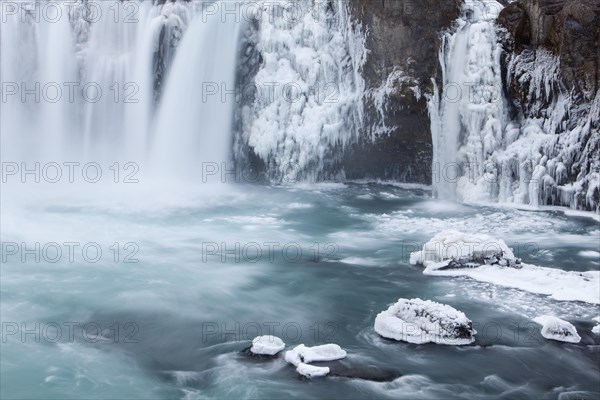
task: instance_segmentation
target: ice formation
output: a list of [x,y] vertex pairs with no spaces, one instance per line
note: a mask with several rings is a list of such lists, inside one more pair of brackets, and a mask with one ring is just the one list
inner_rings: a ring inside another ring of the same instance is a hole
[[263,14],[268,14],[270,18],[262,17],[259,22],[257,46],[263,61],[254,79],[254,84],[258,92],[254,103],[243,111],[243,141],[268,165],[269,176],[276,180],[316,179],[325,166],[326,158],[335,158],[334,148],[345,146],[357,137],[362,118],[362,97],[364,85],[360,72],[365,57],[364,42],[359,26],[350,22],[346,0],[322,2],[302,0],[295,3],[299,15],[291,18],[286,8],[290,6],[288,1],[265,2]]
[[575,327],[570,323],[568,322],[553,316],[544,315],[534,318],[534,321],[542,326],[541,333],[544,338],[565,342],[574,343],[579,343],[581,339],[577,332]]
[[557,300],[568,301],[581,301],[593,304],[600,304],[600,271],[592,271],[580,272],[541,267],[520,262],[503,240],[498,240],[486,235],[474,235],[466,234],[455,231],[445,231],[438,234],[423,246],[422,250],[411,254],[410,260],[411,264],[420,264],[425,266],[424,274],[438,276],[466,276],[479,281],[522,290],[533,293],[547,295]]
[[285,344],[279,337],[268,335],[262,335],[264,336],[259,336],[253,339],[252,346],[250,350],[253,354],[260,355],[274,355],[280,352],[285,348]]
[[426,301],[418,299],[400,299],[386,310],[378,314],[375,320],[374,328],[377,333],[386,338],[418,344],[430,342],[449,345],[466,345],[474,342],[476,332],[473,328],[472,323],[464,314],[450,306],[431,301]]
[[[509,56],[506,76],[502,76],[501,65],[502,50],[495,21],[503,5],[493,0],[465,1],[455,31],[445,35],[440,60],[443,72],[443,87],[430,98],[431,129],[434,147],[434,190],[438,197],[473,202],[486,202],[493,201],[531,205],[559,205],[599,211],[600,181],[600,160],[594,150],[600,139],[598,132],[600,117],[600,92],[584,94],[590,101],[583,106],[574,104],[568,89],[560,86],[560,61],[543,49],[534,51],[527,49],[519,54]],[[503,89],[503,77],[507,83],[514,79],[529,84],[526,116],[510,117]],[[576,167],[582,169],[576,174]]]
[[335,344],[328,344],[312,347],[308,347],[303,344],[300,344],[293,349],[285,352],[285,361],[297,367],[297,372],[300,374],[309,378],[328,375],[330,371],[329,367],[322,367],[310,365],[309,363],[316,362],[333,361],[345,358],[347,354],[341,347]]
[[[502,141],[505,112],[500,92],[502,85],[500,62],[501,47],[498,42],[494,22],[503,6],[494,0],[477,0],[464,2],[461,17],[457,22],[456,32],[444,35],[440,59],[443,75],[443,87],[441,93],[435,93],[430,102],[431,129],[434,149],[433,182],[436,194],[441,198],[452,199],[456,198],[456,174],[469,176],[473,173],[478,178],[484,174],[483,168],[485,159]],[[473,170],[465,171],[462,163]]]

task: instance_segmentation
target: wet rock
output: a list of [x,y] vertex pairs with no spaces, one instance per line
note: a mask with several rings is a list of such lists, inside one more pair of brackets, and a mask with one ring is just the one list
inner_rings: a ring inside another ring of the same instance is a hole
[[433,93],[432,78],[439,81],[440,73],[438,58],[441,42],[439,33],[450,27],[458,16],[460,0],[384,0],[372,1],[352,0],[349,4],[352,16],[362,25],[364,31],[368,32],[366,40],[367,59],[363,69],[366,91],[364,114],[365,125],[359,142],[347,149],[342,165],[347,179],[371,178],[392,179],[408,182],[430,183],[433,151],[426,95]]
[[402,375],[399,371],[388,368],[383,368],[370,365],[362,365],[354,364],[349,361],[342,361],[334,363],[323,363],[323,365],[329,367],[331,376],[335,376],[353,379],[359,379],[377,382],[387,382],[392,381],[402,376]]

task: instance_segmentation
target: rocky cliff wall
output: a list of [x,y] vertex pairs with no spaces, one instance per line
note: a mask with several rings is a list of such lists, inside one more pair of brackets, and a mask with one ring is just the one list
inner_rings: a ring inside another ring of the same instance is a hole
[[347,179],[365,178],[394,179],[409,182],[430,183],[433,152],[427,101],[427,97],[433,94],[433,80],[440,81],[440,66],[438,57],[441,43],[441,32],[450,28],[459,15],[461,0],[351,0],[349,4],[352,16],[362,24],[366,37],[367,59],[362,71],[365,81],[365,119],[360,141],[352,145],[345,155],[344,169]]

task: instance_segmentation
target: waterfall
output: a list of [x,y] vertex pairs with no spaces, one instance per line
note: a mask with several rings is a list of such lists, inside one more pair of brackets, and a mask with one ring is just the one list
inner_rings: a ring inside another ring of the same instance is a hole
[[[230,156],[232,102],[221,102],[220,95],[205,101],[203,83],[211,82],[233,87],[238,47],[239,16],[205,12],[207,1],[156,3],[152,1],[68,2],[59,1],[2,2],[1,48],[2,112],[2,160],[12,162],[96,162],[107,167],[117,161],[136,163],[154,176],[169,178],[199,179],[198,166],[201,161],[226,162]],[[224,2],[209,2],[224,10]]]
[[485,159],[502,139],[505,116],[500,65],[501,49],[497,39],[494,21],[503,7],[497,2],[492,0],[466,1],[462,7],[462,14],[457,22],[456,31],[444,34],[440,59],[443,76],[443,86],[440,94],[437,88],[429,106],[432,123],[432,130],[434,149],[433,181],[436,197],[452,200],[456,199],[457,184],[465,184],[461,177],[467,176],[472,179],[477,179],[483,175]]
[[175,60],[157,116],[153,147],[152,165],[160,167],[162,171],[168,170],[170,176],[198,176],[203,167],[202,163],[211,165],[213,169],[228,170],[231,156],[233,100],[231,95],[227,97],[227,90],[233,91],[235,86],[235,75],[240,23],[234,14],[227,17],[219,13],[198,16],[192,23],[179,48],[179,55]]

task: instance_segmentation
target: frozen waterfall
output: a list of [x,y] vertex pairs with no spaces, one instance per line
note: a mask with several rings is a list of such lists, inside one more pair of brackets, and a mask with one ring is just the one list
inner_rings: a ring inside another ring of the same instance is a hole
[[[521,53],[507,56],[507,71],[502,75],[501,59],[504,55],[500,39],[502,32],[495,22],[503,6],[494,0],[472,0],[463,4],[461,17],[457,22],[455,31],[445,34],[440,59],[443,75],[443,87],[429,101],[434,149],[433,181],[436,197],[471,202],[495,202],[520,204],[532,206],[555,205],[597,210],[600,206],[597,196],[600,189],[600,160],[592,149],[600,137],[597,126],[600,93],[584,94],[592,100],[583,108],[571,104],[571,90],[561,84],[559,60],[544,49],[535,50],[525,49]],[[511,116],[504,89],[513,79],[528,85],[527,102],[530,112]]]

